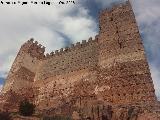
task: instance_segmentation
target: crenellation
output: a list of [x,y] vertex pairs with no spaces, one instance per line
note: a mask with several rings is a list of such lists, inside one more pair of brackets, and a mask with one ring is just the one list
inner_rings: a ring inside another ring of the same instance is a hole
[[82,45],[83,45],[87,43],[86,40],[82,40]]
[[57,54],[58,56],[59,51],[57,50],[55,50],[55,54]]
[[61,54],[63,52],[63,48],[61,48],[60,50]]
[[28,54],[33,57],[35,57],[39,59],[43,59],[44,57],[45,47],[40,44],[39,45],[37,41],[33,41],[35,40],[32,38],[29,40],[21,46],[21,49],[19,53],[24,53]]
[[61,48],[61,49],[53,51],[55,52],[47,53],[47,56],[46,54],[44,59],[46,59],[54,57],[65,54],[69,52],[75,51],[76,50],[80,48],[82,48],[86,46],[91,46],[89,45],[95,44],[99,41],[98,40],[99,35],[97,35],[96,34],[95,39],[94,41],[91,36],[88,40],[89,41],[83,40],[81,41],[83,42],[78,42],[75,44],[71,44],[70,47]]
[[88,42],[92,42],[93,41],[91,36],[88,40]]
[[50,55],[49,54],[48,52],[46,55],[46,56],[48,59]]
[[35,39],[31,38],[25,43],[32,44],[33,44],[34,40]]
[[35,38],[30,38],[30,40],[27,40],[33,43],[34,39]]
[[64,51],[67,52],[71,49],[69,47],[65,47]]
[[42,54],[43,52],[43,55],[45,51],[45,47],[41,45],[40,47],[39,45],[39,48]]
[[32,44],[38,45],[38,41],[34,41],[34,43]]
[[71,44],[71,49],[74,48],[75,45],[73,44]]
[[77,48],[81,46],[80,42],[77,42],[75,46],[76,48],[77,46]]
[[40,44],[37,46],[40,48],[42,48],[42,45]]
[[96,35],[95,37],[95,41],[98,42],[99,36],[100,35]]

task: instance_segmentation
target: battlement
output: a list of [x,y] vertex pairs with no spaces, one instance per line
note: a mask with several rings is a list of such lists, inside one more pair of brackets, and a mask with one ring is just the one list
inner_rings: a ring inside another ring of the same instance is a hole
[[45,57],[44,53],[45,51],[45,47],[40,44],[39,45],[37,41],[33,41],[35,40],[32,38],[29,40],[21,46],[21,48],[20,52],[24,52],[29,54],[33,57],[35,57],[39,59],[41,59]]
[[98,42],[98,37],[100,36],[96,35],[94,40],[91,36],[88,40],[89,41],[83,40],[80,42],[75,43],[77,44],[72,44],[68,47],[62,48],[58,50],[52,51],[51,53],[47,53],[45,56],[45,59],[51,58],[59,55],[63,55],[64,54],[72,51],[80,48],[88,45],[93,44],[97,42]]
[[[68,47],[62,48],[58,50],[53,51],[50,53],[46,53],[48,54],[44,55],[45,49],[45,47],[40,44],[39,45],[37,41],[36,40],[35,42],[33,38],[32,38],[22,45],[22,50],[20,51],[26,52],[33,56],[34,57],[36,57],[42,59],[46,59],[51,58],[58,55],[61,55],[73,50],[78,49],[81,47],[94,43],[98,41],[98,36],[100,35],[96,35],[94,40],[91,38],[88,39],[88,41],[84,40],[81,41],[83,42],[77,42],[76,44],[72,44]],[[131,11],[131,5],[129,1],[129,0],[128,0],[125,2],[120,4],[114,5],[112,8],[108,8],[100,12],[99,21],[100,19],[100,25],[101,23],[100,28],[101,28],[101,25],[105,23],[107,22],[105,21],[103,21],[103,17],[106,17],[106,14],[108,14],[109,14],[118,9],[118,10],[121,9],[130,9]],[[101,29],[99,30],[101,31]],[[107,15],[108,16],[110,15]]]
[[33,46],[31,45],[35,46],[35,49],[39,49],[43,52],[45,52],[45,47],[40,44],[36,41],[35,42],[33,38],[31,38],[31,39],[27,41],[24,45],[29,46]]
[[114,33],[112,32],[116,32],[117,24],[121,24],[121,22],[125,21],[129,22],[127,21],[134,21],[135,19],[134,20],[134,15],[132,9],[132,7],[130,1],[126,1],[125,3],[118,4],[113,6],[112,8],[108,8],[100,12],[99,17],[99,30],[100,28],[99,32],[100,34],[103,33],[107,33],[109,35]]
[[109,9],[109,7],[101,11],[100,12],[100,16],[107,12],[108,13],[110,13],[117,9],[123,8],[121,9],[127,9],[131,10],[132,6],[131,8],[131,4],[129,0],[125,1],[127,2],[123,2],[119,4],[115,4],[111,7]]

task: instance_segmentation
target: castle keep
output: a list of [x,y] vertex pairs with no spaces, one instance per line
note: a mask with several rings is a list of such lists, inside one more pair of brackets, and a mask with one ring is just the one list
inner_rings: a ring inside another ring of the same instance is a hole
[[[5,95],[0,99],[3,99],[3,108],[5,108],[13,110],[17,108],[17,102],[26,98],[33,102],[36,106],[37,111],[53,112],[57,114],[77,114],[81,111],[91,118],[97,120],[98,120],[99,115],[95,116],[97,109],[95,106],[99,105],[98,109],[100,112],[103,108],[100,104],[113,106],[120,105],[154,104],[157,101],[153,84],[141,39],[132,8],[128,0],[126,3],[115,6],[111,9],[102,11],[99,17],[99,33],[94,39],[84,40],[68,47],[57,50],[48,54],[44,55],[45,48],[36,41],[34,42],[32,38],[22,45],[18,54],[11,68],[2,92]],[[13,100],[16,95],[17,101]],[[6,107],[10,105],[10,108]]]

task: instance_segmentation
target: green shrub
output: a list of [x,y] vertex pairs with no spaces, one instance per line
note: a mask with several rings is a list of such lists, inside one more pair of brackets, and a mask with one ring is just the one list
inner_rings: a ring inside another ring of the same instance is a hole
[[10,113],[6,112],[0,112],[0,120],[11,120],[11,118]]
[[31,116],[35,111],[35,105],[31,103],[26,99],[25,100],[20,102],[19,111],[20,115],[27,116]]

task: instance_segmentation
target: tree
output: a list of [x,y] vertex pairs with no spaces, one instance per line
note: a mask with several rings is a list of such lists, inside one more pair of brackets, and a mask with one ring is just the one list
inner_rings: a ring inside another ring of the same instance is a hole
[[20,102],[19,111],[20,115],[27,116],[31,116],[35,111],[35,106],[32,102],[31,104],[26,98],[25,100]]

